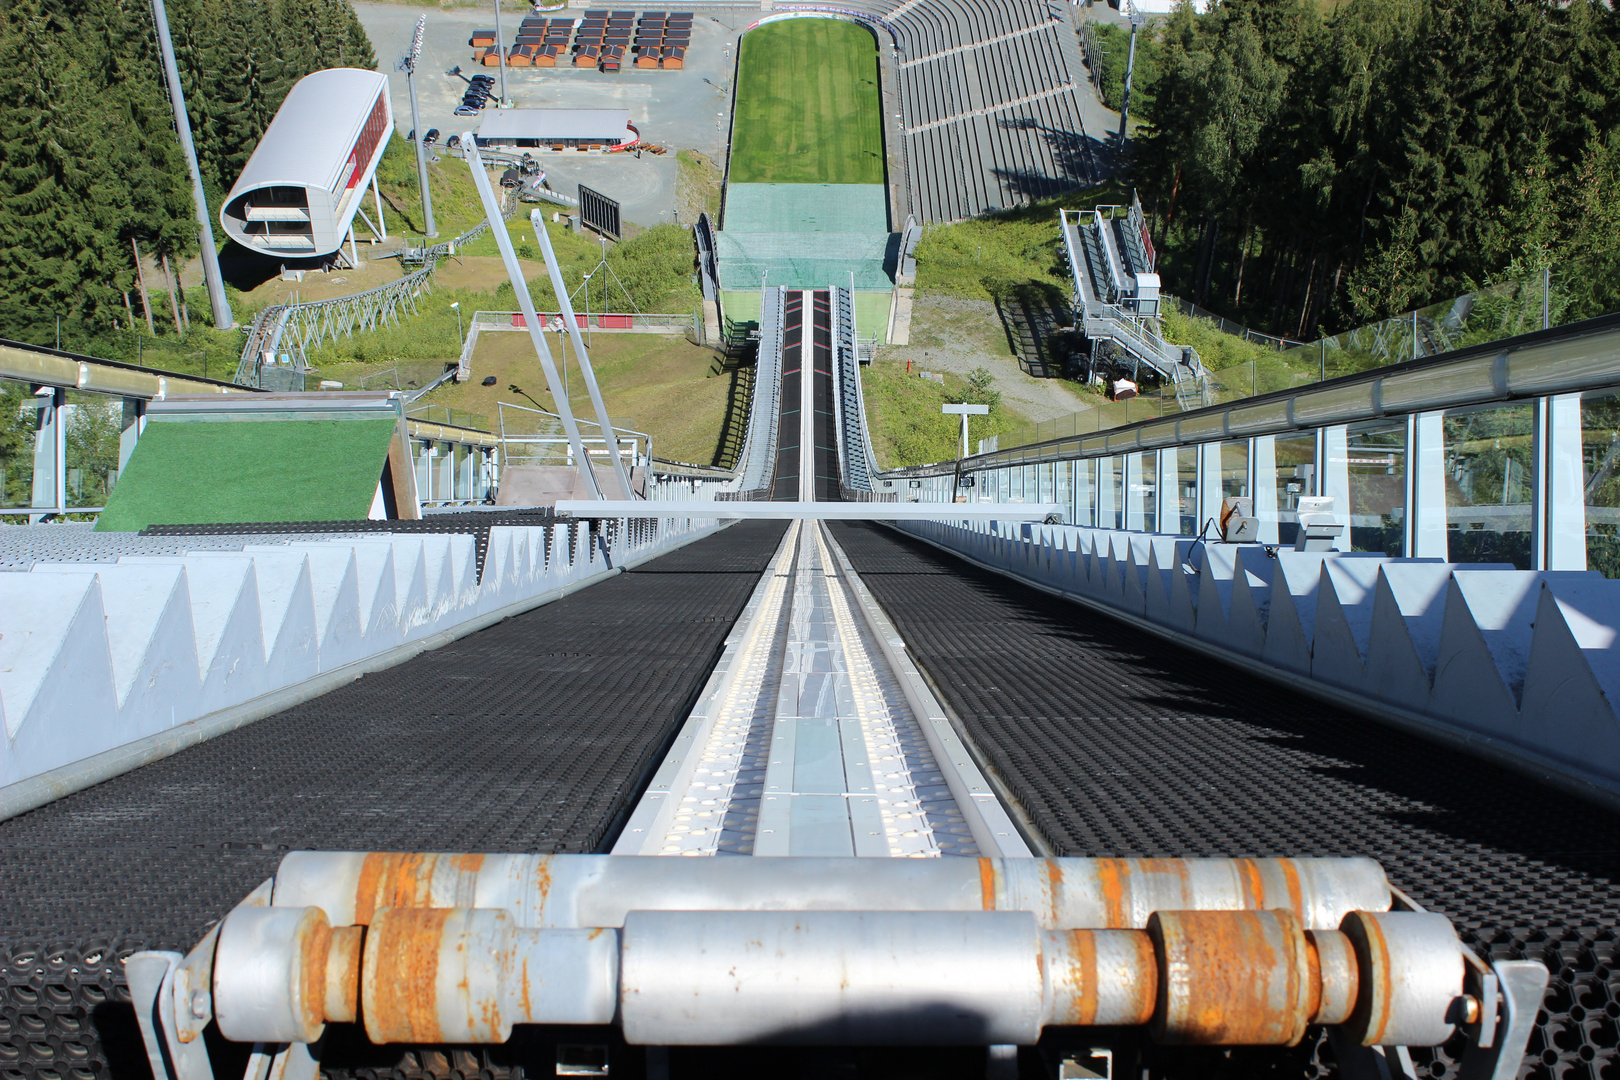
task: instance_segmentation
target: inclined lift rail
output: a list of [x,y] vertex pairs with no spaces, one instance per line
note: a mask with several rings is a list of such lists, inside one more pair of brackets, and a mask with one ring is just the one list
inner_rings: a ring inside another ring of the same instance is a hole
[[[1314,1026],[1327,1029],[1345,1077],[1411,1076],[1408,1047],[1434,1047],[1463,1034],[1463,1077],[1515,1078],[1549,975],[1536,961],[1482,962],[1463,946],[1446,916],[1420,910],[1367,858],[1037,858],[980,771],[889,622],[823,525],[806,519],[790,526],[692,711],[609,855],[293,852],[188,953],[147,951],[127,961],[130,988],[155,1080],[231,1080],[204,1030],[253,1049],[243,1080],[316,1080],[328,1025],[356,1025],[373,1044],[502,1044],[518,1025],[616,1026],[628,1046],[821,1046],[985,1046],[992,1075],[1016,1071],[1017,1051],[1052,1030],[1079,1030],[1104,1043],[1133,1028],[1168,1046],[1297,1046]],[[774,503],[800,519],[841,504]],[[887,504],[844,504],[870,518],[896,512]],[[749,733],[763,734],[764,753],[748,758]],[[816,439],[805,439],[799,469],[809,469]]]
[[871,449],[865,419],[860,377],[853,291],[835,287],[834,294],[836,318],[835,333],[835,374],[838,402],[835,412],[839,433],[837,443],[840,455],[844,490],[857,497],[866,497],[872,490],[872,478],[878,469]]

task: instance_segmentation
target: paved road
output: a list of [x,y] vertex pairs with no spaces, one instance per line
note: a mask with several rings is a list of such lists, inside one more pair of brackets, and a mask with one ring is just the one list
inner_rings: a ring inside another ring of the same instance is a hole
[[[677,148],[693,148],[720,159],[729,121],[729,94],[737,30],[759,15],[757,7],[698,9],[686,69],[678,71],[628,69],[612,75],[589,69],[507,69],[507,94],[522,108],[625,108],[645,140]],[[547,152],[539,155],[552,187],[569,194],[582,182],[620,200],[627,220],[647,226],[675,219],[677,162],[674,155],[629,157]],[[459,65],[466,74],[499,71],[474,67],[468,39],[472,30],[494,26],[493,5],[477,8],[429,9],[417,94],[424,128],[439,128],[444,138],[477,125],[477,118],[453,116],[466,85],[461,78],[445,74]],[[412,128],[406,78],[393,67],[409,44],[422,7],[362,0],[354,5],[377,53],[379,69],[389,73],[397,127],[402,136]],[[527,5],[503,6],[502,27],[509,41]]]
[[[1074,96],[1078,105],[1085,134],[1092,142],[1092,151],[1102,179],[1112,174],[1117,166],[1112,148],[1118,135],[1120,115],[1101,101],[1089,72],[1083,69],[1079,74],[1079,86]],[[1081,8],[1071,9],[1077,28],[1080,22],[1089,20],[1099,24],[1113,24],[1128,29],[1129,21],[1116,10],[1106,4],[1094,3]]]

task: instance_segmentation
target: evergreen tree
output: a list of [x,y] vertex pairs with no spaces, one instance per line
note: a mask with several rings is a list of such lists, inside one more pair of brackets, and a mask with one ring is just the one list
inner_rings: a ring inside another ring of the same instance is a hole
[[0,325],[12,336],[41,340],[58,317],[74,322],[94,315],[117,280],[120,261],[117,232],[106,227],[117,212],[117,192],[109,203],[98,189],[98,158],[111,150],[80,103],[94,99],[96,91],[88,66],[73,51],[80,42],[62,13],[39,0],[14,5],[0,16],[0,193]]
[[[1201,16],[1184,3],[1156,27],[1157,104],[1136,147],[1132,176],[1154,214],[1167,288],[1291,337],[1377,318],[1463,292],[1470,283],[1582,260],[1578,248],[1603,245],[1586,223],[1606,212],[1609,139],[1620,123],[1620,15],[1600,0],[1345,0],[1324,21],[1297,0],[1218,0]],[[1601,304],[1595,291],[1580,303]]]
[[1565,216],[1579,225],[1563,232],[1564,240],[1558,251],[1562,280],[1577,313],[1588,315],[1620,310],[1620,130],[1611,130],[1605,139],[1590,143],[1570,186],[1571,196]]
[[[130,239],[147,255],[181,260],[196,252],[197,230],[190,184],[174,128],[149,6],[145,0],[11,0],[0,7],[0,273],[0,335],[50,344],[60,315],[68,340],[91,341],[125,322],[124,297],[136,278]],[[374,67],[374,53],[347,0],[167,0],[170,27],[205,186],[216,211],[294,81],[329,65]]]

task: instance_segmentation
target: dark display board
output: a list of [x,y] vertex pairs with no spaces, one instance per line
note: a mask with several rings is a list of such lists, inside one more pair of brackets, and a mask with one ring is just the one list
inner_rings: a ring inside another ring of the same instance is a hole
[[584,225],[615,240],[620,239],[621,233],[620,203],[583,185],[579,185],[579,196],[581,220]]

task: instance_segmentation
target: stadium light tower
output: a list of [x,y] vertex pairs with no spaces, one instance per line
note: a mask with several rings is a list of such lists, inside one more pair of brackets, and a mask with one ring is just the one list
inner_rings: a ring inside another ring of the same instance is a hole
[[423,133],[419,116],[418,98],[414,78],[424,39],[426,16],[419,17],[412,43],[407,53],[398,63],[398,69],[406,73],[408,82],[413,130],[426,238],[436,238],[438,234],[432,208]]
[[154,21],[177,131],[187,164],[196,215],[200,228],[201,259],[215,327],[223,330],[235,326],[234,316],[226,296],[212,229],[212,217],[202,183],[182,86],[178,71],[163,0],[152,0]]
[[1121,107],[1121,118],[1119,132],[1119,146],[1122,151],[1126,143],[1129,108],[1137,33],[1143,19],[1133,3],[1129,5],[1130,36]]
[[495,0],[494,6],[496,38],[496,46],[500,84],[499,107],[505,107],[507,99],[507,91],[505,49],[501,25],[501,5],[500,0]]

